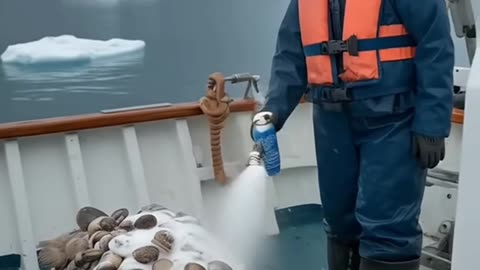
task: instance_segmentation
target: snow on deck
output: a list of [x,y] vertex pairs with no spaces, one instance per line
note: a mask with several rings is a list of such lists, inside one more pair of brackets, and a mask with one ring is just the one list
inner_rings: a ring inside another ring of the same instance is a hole
[[145,46],[145,42],[141,40],[130,40],[115,38],[106,41],[80,38],[70,35],[63,35],[54,37],[45,37],[39,40],[18,44],[10,45],[0,57],[3,63],[16,64],[35,64],[58,63],[70,62],[79,63],[89,62],[98,59],[102,59],[116,57],[135,53],[143,50]]

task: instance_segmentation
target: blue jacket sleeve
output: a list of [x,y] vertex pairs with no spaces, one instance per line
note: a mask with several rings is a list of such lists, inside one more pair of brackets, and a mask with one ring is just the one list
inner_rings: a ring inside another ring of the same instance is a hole
[[454,58],[454,47],[451,35],[447,6],[444,0],[394,0],[399,15],[408,32],[412,35],[417,45],[415,59],[414,59],[417,77],[416,92],[416,111],[413,126],[413,132],[423,135],[438,137],[448,137],[451,126],[451,116],[453,105],[453,80]]
[[278,132],[283,126],[285,122],[298,104],[306,90],[307,86],[306,67],[305,58],[301,41],[298,12],[298,0],[291,0],[283,19],[279,28],[275,52],[272,62],[269,86],[269,90],[266,96],[266,101],[264,106],[260,111],[269,111],[273,113],[276,118],[276,128]]

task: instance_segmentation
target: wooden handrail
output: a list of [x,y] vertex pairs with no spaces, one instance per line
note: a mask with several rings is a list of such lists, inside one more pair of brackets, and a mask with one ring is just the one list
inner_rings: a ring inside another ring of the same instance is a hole
[[[198,116],[204,114],[197,103],[184,103],[182,104],[175,104],[169,107],[153,108],[104,114],[102,113],[89,114],[85,115],[50,118],[37,120],[0,124],[0,139],[5,139],[65,132],[70,132],[80,130],[132,124],[144,122]],[[238,112],[253,111],[255,106],[254,100],[238,100],[231,103],[231,112]],[[454,109],[452,115],[452,123],[463,124],[464,114],[463,110]]]
[[[75,116],[60,117],[29,121],[0,124],[0,139],[5,139],[65,132],[80,130],[132,124],[150,121],[154,121],[179,118],[197,116],[203,114],[198,103],[185,103],[183,104],[177,104],[167,107],[144,109],[104,114],[99,113]],[[230,106],[231,112],[236,112],[253,111],[255,106],[254,100],[239,100],[231,103]]]

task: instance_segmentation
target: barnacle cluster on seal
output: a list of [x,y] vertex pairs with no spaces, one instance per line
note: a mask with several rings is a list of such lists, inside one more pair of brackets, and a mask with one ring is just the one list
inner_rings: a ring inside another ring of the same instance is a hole
[[129,215],[129,211],[125,208],[118,209],[109,215],[99,209],[88,206],[80,209],[77,214],[76,221],[78,228],[71,232],[63,234],[51,240],[44,241],[39,244],[39,251],[38,255],[40,267],[48,269],[83,270],[136,270],[141,269],[164,270],[233,270],[231,264],[227,264],[229,257],[222,254],[223,249],[201,225],[197,219],[182,212],[176,213],[160,205],[153,204],[143,207],[136,215]]

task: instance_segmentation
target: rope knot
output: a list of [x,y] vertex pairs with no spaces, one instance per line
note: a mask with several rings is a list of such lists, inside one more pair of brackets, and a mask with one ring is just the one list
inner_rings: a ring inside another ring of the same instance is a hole
[[226,182],[227,178],[224,171],[221,148],[221,131],[224,127],[224,123],[230,112],[230,104],[232,100],[225,92],[225,82],[223,74],[216,72],[209,76],[206,95],[200,99],[200,107],[204,114],[206,114],[208,118],[210,129],[210,133],[212,160],[215,178],[217,182],[223,184]]

